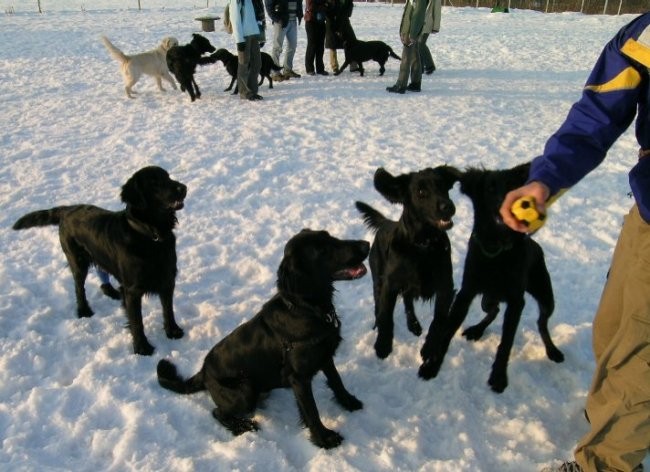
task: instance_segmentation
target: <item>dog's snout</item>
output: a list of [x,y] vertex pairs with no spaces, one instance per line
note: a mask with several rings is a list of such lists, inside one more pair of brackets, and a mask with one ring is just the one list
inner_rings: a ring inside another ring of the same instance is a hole
[[179,195],[184,199],[187,194],[187,186],[181,183],[177,183],[176,190]]
[[455,206],[451,200],[447,200],[445,201],[441,201],[438,205],[438,209],[440,213],[446,216],[453,216],[455,213]]

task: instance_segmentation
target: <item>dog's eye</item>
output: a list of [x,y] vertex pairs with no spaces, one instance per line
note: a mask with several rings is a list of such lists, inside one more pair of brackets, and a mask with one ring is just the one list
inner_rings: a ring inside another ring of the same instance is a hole
[[418,188],[417,194],[418,198],[425,198],[428,196],[428,192],[426,189],[422,188],[421,188],[419,190]]

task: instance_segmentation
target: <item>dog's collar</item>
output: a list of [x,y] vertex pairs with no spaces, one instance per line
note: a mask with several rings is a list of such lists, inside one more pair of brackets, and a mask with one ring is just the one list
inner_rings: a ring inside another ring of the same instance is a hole
[[133,229],[137,232],[151,239],[155,242],[162,242],[164,239],[156,228],[142,222],[130,216],[128,214],[126,218],[129,225]]
[[512,242],[502,244],[498,244],[496,248],[492,251],[488,250],[475,233],[471,233],[471,238],[478,246],[482,254],[488,258],[494,258],[506,251],[510,250],[513,246]]
[[[331,306],[329,310],[324,310],[322,311],[315,307],[310,305],[305,306],[304,310],[310,312],[316,312],[315,317],[316,317],[322,320],[326,323],[336,328],[340,327],[340,320],[333,305]],[[285,297],[281,295],[281,298],[289,310],[292,311],[298,309],[300,306],[294,303]]]

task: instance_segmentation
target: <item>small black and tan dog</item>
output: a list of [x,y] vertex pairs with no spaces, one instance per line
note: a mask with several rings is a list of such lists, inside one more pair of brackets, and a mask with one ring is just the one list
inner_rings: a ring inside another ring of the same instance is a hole
[[440,166],[397,176],[392,175],[382,168],[377,169],[374,176],[374,186],[389,202],[402,204],[402,213],[398,221],[389,220],[376,210],[363,202],[356,202],[356,206],[363,216],[367,226],[376,232],[369,259],[373,282],[373,292],[375,304],[375,323],[378,333],[374,347],[378,357],[386,358],[392,350],[394,324],[393,314],[398,296],[402,296],[409,331],[418,336],[422,333],[422,328],[416,316],[413,303],[415,299],[431,300],[435,297],[434,316],[432,326],[446,317],[454,295],[450,241],[446,232],[453,226],[452,218],[455,213],[455,207],[449,196],[449,192],[461,173],[451,166]]
[[208,39],[199,34],[193,34],[191,42],[187,44],[174,46],[167,51],[166,60],[169,71],[175,76],[180,85],[181,91],[186,91],[190,96],[192,102],[201,97],[201,93],[194,77],[197,65],[203,65],[211,63],[210,57],[203,57],[203,54],[215,52],[215,48]]
[[338,75],[350,64],[356,62],[361,76],[365,75],[364,74],[363,62],[374,60],[380,65],[379,74],[381,77],[385,71],[385,64],[390,56],[400,61],[401,59],[392,49],[389,45],[382,41],[377,40],[371,41],[363,41],[356,39],[344,41],[345,61],[335,74]]
[[555,362],[563,362],[564,356],[551,339],[548,328],[548,321],[554,310],[554,298],[551,282],[541,246],[529,236],[512,230],[503,223],[499,214],[499,208],[507,192],[524,184],[527,180],[530,164],[526,163],[507,170],[468,169],[460,178],[462,192],[471,199],[474,210],[474,223],[468,246],[461,288],[455,298],[448,317],[448,324],[444,330],[439,329],[429,332],[421,352],[423,362],[419,370],[419,376],[427,380],[437,375],[452,339],[466,318],[471,303],[477,295],[482,294],[482,308],[486,315],[479,323],[466,329],[462,334],[469,340],[478,340],[499,312],[499,302],[506,302],[501,340],[488,382],[493,391],[500,393],[508,386],[507,367],[516,332],[525,302],[523,293],[528,292],[537,301],[539,308],[538,329],[546,349],[547,357]]
[[157,369],[160,386],[178,393],[189,394],[207,389],[216,405],[212,415],[235,435],[259,429],[257,423],[246,416],[255,410],[260,395],[273,389],[291,387],[294,393],[302,420],[310,431],[311,441],[321,448],[337,447],[343,439],[340,434],[327,428],[322,424],[312,391],[312,379],[319,371],[323,372],[337,402],[348,411],[359,410],[363,405],[357,398],[347,391],[334,364],[333,357],[340,342],[340,321],[333,303],[334,281],[357,279],[366,274],[363,262],[369,254],[369,243],[361,240],[342,240],[332,237],[325,231],[303,230],[289,240],[284,249],[284,256],[278,269],[277,292],[252,319],[242,324],[217,344],[207,355],[200,371],[186,381],[180,377],[173,363],[161,359]]
[[175,321],[173,307],[173,295],[177,270],[176,240],[173,230],[177,222],[176,211],[183,208],[187,190],[185,185],[170,178],[168,173],[160,167],[150,166],[141,169],[134,173],[122,187],[121,197],[126,206],[125,210],[115,212],[86,204],[63,206],[32,212],[21,217],[13,226],[15,230],[52,225],[58,226],[61,245],[74,279],[78,317],[89,317],[93,315],[85,294],[85,281],[89,268],[94,265],[111,274],[120,282],[129,328],[132,334],[133,348],[136,354],[151,355],[154,349],[145,336],[142,319],[141,300],[145,294],[157,294],[161,301],[165,331],[168,338],[181,338],[184,332]]
[[[237,95],[238,91],[237,81],[238,59],[237,55],[230,53],[227,49],[221,48],[209,56],[210,62],[215,63],[218,61],[222,62],[226,70],[231,77],[231,81],[228,87],[223,91],[228,91],[235,87],[232,93]],[[273,81],[271,77],[271,71],[281,71],[282,67],[276,65],[269,54],[261,51],[261,59],[260,80],[257,85],[262,85],[265,78],[268,80],[269,85],[269,89],[273,89]]]

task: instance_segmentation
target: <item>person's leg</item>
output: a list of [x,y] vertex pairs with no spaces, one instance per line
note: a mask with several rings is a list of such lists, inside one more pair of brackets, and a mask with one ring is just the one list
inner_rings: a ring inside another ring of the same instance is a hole
[[273,35],[272,46],[270,55],[275,65],[281,66],[280,59],[283,47],[285,33],[280,22],[274,22],[272,26],[273,26]]
[[337,53],[336,49],[331,49],[329,50],[330,60],[330,66],[332,70],[332,72],[337,73],[339,69],[339,66],[337,57]]
[[427,44],[427,40],[430,35],[429,33],[423,33],[418,39],[420,50],[420,55],[422,66],[422,70],[425,74],[429,75],[435,71],[435,65],[429,48]]
[[420,44],[418,40],[410,46],[411,51],[410,52],[410,82],[408,86],[407,85],[407,90],[415,92],[420,92],[421,88],[422,72]]
[[325,70],[324,62],[323,58],[325,49],[325,39],[326,31],[325,24],[321,22],[322,23],[316,23],[315,36],[314,34],[315,48],[315,57],[316,73],[322,75],[326,75],[327,73]]
[[411,47],[404,46],[402,51],[399,74],[396,82],[393,86],[387,87],[387,91],[394,93],[398,93],[402,94],[405,92],[409,77],[410,71],[410,64],[412,60],[410,56],[412,52],[413,48]]
[[251,54],[249,38],[245,38],[245,45],[243,50],[238,50],[238,60],[237,81],[238,91],[241,99],[249,99],[253,94],[249,87],[250,63]]
[[587,401],[586,411],[590,424],[590,431],[578,443],[575,453],[576,460],[585,471],[594,472],[605,470],[633,471],[645,458],[650,442],[650,226],[642,220],[635,205],[627,216],[615,250],[609,275],[594,323],[594,346],[597,363]]
[[287,46],[285,54],[284,68],[286,72],[286,70],[293,71],[293,61],[297,47],[297,20],[293,19],[295,20],[290,20],[285,30],[286,37],[287,41]]
[[[305,55],[305,70],[307,74],[311,75],[315,74],[314,66],[316,58],[316,29],[315,27],[316,23],[312,21],[305,21],[305,29],[307,40]],[[322,57],[321,60],[322,63]]]
[[248,85],[249,89],[252,93],[252,96],[256,98],[262,98],[258,94],[258,87],[259,75],[261,68],[261,55],[259,41],[256,36],[247,37],[247,48],[250,52],[250,66],[248,80]]

